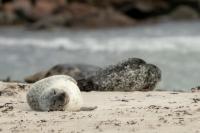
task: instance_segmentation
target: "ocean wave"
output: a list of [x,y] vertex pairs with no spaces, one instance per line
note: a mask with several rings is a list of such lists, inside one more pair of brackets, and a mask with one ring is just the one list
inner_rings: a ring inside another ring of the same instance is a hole
[[57,48],[61,47],[66,49],[69,50],[78,50],[99,51],[119,52],[132,51],[138,50],[147,51],[164,51],[169,50],[185,52],[190,51],[200,51],[200,37],[198,36],[180,36],[176,37],[159,37],[149,38],[151,37],[140,38],[132,37],[134,38],[126,37],[121,37],[123,38],[118,37],[102,39],[89,37],[79,38],[79,40],[76,40],[72,38],[63,38],[65,37],[59,38],[60,37],[47,39],[43,38],[44,39],[38,38],[24,38],[4,37],[0,37],[0,46],[33,46],[45,48]]

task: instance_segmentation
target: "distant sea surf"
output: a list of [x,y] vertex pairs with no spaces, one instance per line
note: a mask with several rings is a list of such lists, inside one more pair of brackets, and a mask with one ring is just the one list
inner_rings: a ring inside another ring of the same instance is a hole
[[83,30],[56,29],[52,30],[36,31],[29,31],[23,28],[17,27],[0,27],[0,79],[4,79],[9,76],[14,80],[22,80],[26,76],[42,70],[46,70],[54,65],[62,63],[77,63],[92,64],[104,67],[108,65],[113,64],[130,57],[136,57],[141,58],[160,67],[162,71],[162,81],[159,86],[160,89],[167,90],[176,90],[189,91],[191,87],[194,87],[200,85],[200,22],[181,22],[177,23],[168,23],[144,26],[120,29],[118,28],[113,29]]

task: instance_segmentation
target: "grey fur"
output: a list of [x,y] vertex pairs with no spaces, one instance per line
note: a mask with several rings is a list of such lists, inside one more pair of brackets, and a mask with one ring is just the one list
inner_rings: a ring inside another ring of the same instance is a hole
[[152,64],[147,64],[144,60],[137,58],[131,58],[127,60],[120,63],[116,65],[110,66],[97,72],[96,75],[92,76],[87,79],[83,81],[78,81],[79,86],[80,86],[81,90],[83,90],[87,89],[87,91],[91,90],[104,91],[150,91],[154,89],[156,85],[161,79],[161,70],[156,66]]
[[98,107],[82,107],[83,103],[83,101],[80,90],[77,85],[76,81],[72,78],[68,76],[64,75],[56,75],[41,80],[33,84],[27,94],[27,101],[29,105],[33,110],[42,111],[62,111],[66,110],[71,111],[90,111],[95,109]]
[[69,100],[69,96],[66,92],[66,91],[61,88],[53,88],[51,87],[54,82],[59,80],[65,78],[65,80],[69,80],[76,84],[76,81],[72,78],[68,76],[58,76],[54,77],[50,77],[49,79],[44,79],[37,82],[32,85],[31,88],[27,94],[27,101],[29,105],[33,110],[44,111],[53,111],[57,110],[60,111],[64,110],[65,106],[68,104]]

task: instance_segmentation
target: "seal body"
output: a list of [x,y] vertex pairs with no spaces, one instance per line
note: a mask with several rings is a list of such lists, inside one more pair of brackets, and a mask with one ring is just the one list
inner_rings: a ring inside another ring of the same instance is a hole
[[83,100],[79,89],[76,82],[72,77],[65,75],[55,75],[57,76],[53,76],[40,80],[32,85],[30,89],[27,94],[27,101],[29,105],[33,110],[44,111],[60,111],[64,110],[73,111],[78,111],[81,109],[83,102]]
[[81,90],[85,90],[108,91],[149,91],[153,90],[156,86],[156,85],[161,79],[161,70],[156,66],[155,65],[146,63],[144,60],[137,58],[131,58],[127,60],[122,62],[115,65],[110,66],[101,70],[97,71],[95,75],[90,77],[83,81],[78,81],[79,86],[81,86]]

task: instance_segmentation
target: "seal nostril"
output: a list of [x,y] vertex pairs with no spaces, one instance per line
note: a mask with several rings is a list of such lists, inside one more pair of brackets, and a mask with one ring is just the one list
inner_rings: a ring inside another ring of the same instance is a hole
[[66,94],[64,91],[62,94],[61,92],[58,96],[58,99],[62,101],[64,101],[65,100],[67,95]]
[[64,92],[60,94],[61,96],[66,97],[66,93]]

